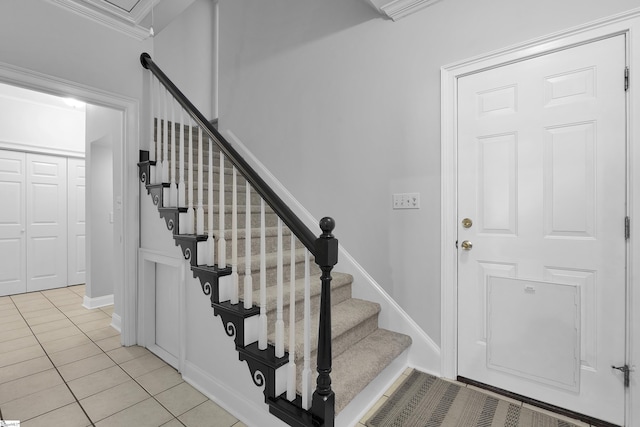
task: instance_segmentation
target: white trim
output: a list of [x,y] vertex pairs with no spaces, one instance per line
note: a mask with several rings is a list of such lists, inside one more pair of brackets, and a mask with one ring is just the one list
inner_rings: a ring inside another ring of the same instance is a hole
[[83,307],[90,309],[94,309],[106,306],[114,305],[114,294],[109,294],[111,295],[107,295],[99,297],[91,298],[85,295],[83,299]]
[[412,14],[441,0],[395,0],[383,5],[379,9],[386,15],[394,21]]
[[84,159],[85,157],[85,153],[80,151],[60,149],[56,148],[49,148],[36,145],[19,142],[0,141],[0,149],[12,151],[40,154],[57,156],[62,157]]
[[112,316],[112,320],[110,326],[117,330],[119,332],[121,332],[121,317],[115,313],[113,313]]
[[[141,26],[134,20],[128,17],[126,13],[120,13],[116,12],[110,8],[98,8],[92,2],[92,6],[71,0],[46,0],[51,3],[64,8],[76,14],[87,18],[97,23],[134,38],[140,41],[147,39],[150,35],[149,30]],[[105,12],[113,14],[113,16],[105,13]]]
[[[139,248],[139,276],[138,299],[139,303],[138,312],[138,343],[151,351],[180,371],[184,369],[186,349],[186,317],[185,294],[184,290],[186,277],[190,273],[189,264],[182,257],[178,258],[169,256],[161,252]],[[172,355],[156,344],[156,321],[155,264],[166,265],[178,269],[180,280],[178,284],[178,318],[181,323],[178,327],[178,355]]]
[[82,101],[123,111],[123,134],[122,143],[119,149],[123,169],[119,172],[122,177],[122,187],[116,190],[122,194],[121,207],[117,220],[122,224],[122,235],[113,240],[122,244],[122,251],[115,251],[120,255],[119,262],[123,270],[116,272],[118,276],[114,278],[114,296],[116,308],[122,319],[122,340],[124,345],[132,345],[136,343],[136,315],[137,275],[137,249],[139,245],[139,227],[138,180],[137,163],[139,147],[138,121],[139,105],[137,100],[125,97],[70,81],[0,62],[0,82],[64,97],[71,96]]
[[[633,172],[640,170],[640,150],[635,148],[634,137],[640,127],[640,119],[634,111],[640,102],[640,90],[635,89],[636,82],[640,82],[640,55],[633,55],[640,43],[640,9],[634,9],[627,12],[476,57],[446,66],[441,68],[441,166],[442,170],[441,199],[441,294],[442,320],[441,324],[442,374],[449,379],[457,376],[457,259],[455,245],[457,230],[457,200],[456,101],[457,97],[456,86],[457,79],[463,76],[557,50],[623,33],[627,34],[631,86],[628,94],[629,198],[628,202],[630,218],[636,212],[640,212],[640,197],[633,198],[634,188],[640,188],[640,174]],[[628,299],[628,319],[629,351],[627,363],[633,368],[635,359],[640,355],[640,325],[633,321],[634,313],[640,313],[640,280],[637,276],[639,270],[632,267],[640,263],[640,227],[632,227],[628,259],[629,280]],[[626,415],[626,426],[637,425],[640,418],[640,382],[634,380],[632,375],[631,386],[627,394]]]

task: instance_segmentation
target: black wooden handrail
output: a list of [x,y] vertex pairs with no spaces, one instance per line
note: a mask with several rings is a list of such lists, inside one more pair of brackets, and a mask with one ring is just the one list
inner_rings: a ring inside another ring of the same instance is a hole
[[297,216],[239,154],[231,145],[175,85],[153,61],[148,53],[141,53],[140,60],[143,67],[151,71],[204,131],[217,145],[254,189],[282,220],[291,231],[314,256],[316,256],[315,242],[317,237]]

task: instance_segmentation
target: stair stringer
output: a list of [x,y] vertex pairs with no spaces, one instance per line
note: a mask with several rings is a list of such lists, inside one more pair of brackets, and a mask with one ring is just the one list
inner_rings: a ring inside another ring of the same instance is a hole
[[[239,327],[233,323],[238,322],[229,306],[231,280],[229,267],[224,270],[224,276],[220,277],[217,289],[205,280],[202,266],[194,266],[191,261],[197,258],[197,245],[185,244],[177,232],[177,223],[168,220],[167,212],[161,212],[162,194],[159,199],[153,197],[158,192],[150,191],[146,184],[149,168],[141,164],[141,169],[147,172],[138,174],[142,183],[140,216],[146,220],[141,221],[141,251],[153,252],[161,257],[167,257],[184,263],[184,299],[180,307],[184,325],[199,325],[186,331],[183,326],[180,354],[184,355],[175,367],[180,371],[184,380],[246,424],[270,427],[283,427],[288,425],[270,412],[268,403],[276,400],[277,396],[283,392],[283,380],[286,376],[286,354],[277,373],[268,373],[265,365],[243,355],[240,348],[256,339],[244,337],[245,333],[250,335],[257,330],[257,319],[259,312],[255,306],[247,313],[253,317],[245,321],[246,327]],[[260,378],[277,376],[278,384],[262,384]],[[164,351],[153,345],[159,351],[158,356],[165,356]],[[140,340],[141,345],[151,344]],[[264,391],[270,386],[270,394]]]
[[[381,312],[379,319],[379,327],[395,331],[410,336],[413,343],[398,360],[404,360],[404,364],[395,361],[389,366],[346,407],[337,416],[335,425],[356,425],[383,393],[408,366],[440,377],[441,368],[440,348],[435,342],[393,299],[366,271],[348,252],[341,244],[339,250],[339,271],[353,275],[353,297],[359,298],[380,304]],[[220,132],[225,138],[263,178],[266,182],[303,222],[312,229],[319,222],[252,153],[231,130],[227,129]]]

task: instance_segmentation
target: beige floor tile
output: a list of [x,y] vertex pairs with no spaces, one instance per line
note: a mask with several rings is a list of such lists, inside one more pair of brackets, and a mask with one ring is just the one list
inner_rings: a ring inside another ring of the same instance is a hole
[[0,297],[0,306],[13,304],[13,301],[12,301],[10,296],[2,296],[4,297]]
[[20,320],[14,320],[6,322],[1,322],[0,325],[0,330],[1,332],[5,332],[17,329],[23,328],[28,326],[26,322],[22,319],[18,319]]
[[4,404],[10,401],[21,398],[26,396],[64,383],[58,372],[54,368],[21,378],[1,384],[0,385],[0,405]]
[[73,294],[63,296],[49,297],[48,298],[52,304],[54,304],[56,307],[61,306],[66,306],[74,304],[81,305],[83,301],[83,298],[77,295],[72,293]]
[[184,382],[183,382],[155,396],[156,399],[175,416],[179,416],[201,404],[208,400],[207,397],[202,394],[190,385]]
[[[47,313],[41,316],[25,317],[27,322],[30,326],[34,326],[44,324],[55,321],[62,320],[67,320],[66,316],[62,313],[56,309],[51,310],[44,310],[42,313]],[[40,313],[42,312],[33,312],[36,313]]]
[[[130,360],[143,356],[150,354],[150,353],[146,348],[138,346],[134,346],[124,347],[120,346],[113,350],[108,351],[107,353],[116,363],[121,364]],[[118,344],[119,342],[119,336],[118,338]]]
[[63,317],[63,319],[51,321],[49,322],[31,325],[31,329],[35,335],[37,334],[49,331],[70,327],[75,326],[69,319]]
[[403,374],[397,378],[397,380],[385,391],[384,395],[388,397],[395,392],[400,385],[406,380],[407,376]]
[[108,352],[115,349],[122,347],[120,335],[116,335],[108,338],[96,341],[95,342],[103,351]]
[[25,326],[21,328],[15,329],[8,331],[4,331],[0,332],[0,347],[4,346],[4,342],[13,340],[19,338],[21,338],[32,335],[31,329]]
[[76,427],[86,427],[91,425],[89,420],[79,405],[75,402],[29,420],[21,423],[21,427],[49,427],[53,426]]
[[96,345],[90,342],[73,348],[54,353],[49,354],[52,361],[56,366],[61,366],[87,358],[96,355],[103,354],[103,351]]
[[38,416],[68,405],[74,402],[75,400],[66,385],[62,384],[55,387],[31,394],[22,398],[14,400],[2,405],[2,414],[5,419],[26,421]]
[[91,342],[91,340],[83,334],[79,334],[56,340],[43,343],[41,344],[48,353],[54,353],[68,349],[80,346]]
[[103,328],[84,332],[88,336],[94,341],[96,341],[115,336],[121,334],[117,330],[110,326]]
[[18,294],[10,296],[10,297],[14,303],[22,303],[30,301],[34,301],[43,300],[44,296],[39,292],[30,292],[32,293],[28,293]]
[[69,337],[70,336],[79,335],[83,333],[75,326],[68,327],[40,333],[36,333],[36,337],[40,343],[43,343]]
[[153,354],[149,353],[149,354],[137,358],[120,364],[121,367],[130,375],[134,378],[139,377],[147,373],[160,368],[167,364],[159,358]]
[[74,316],[85,315],[91,313],[91,310],[84,307],[76,304],[60,306],[56,308],[70,318]]
[[363,424],[367,424],[366,423],[386,401],[388,399],[387,396],[382,396],[369,410],[361,420],[360,422]]
[[16,302],[16,305],[21,312],[22,313],[26,313],[43,310],[47,309],[56,308],[50,301],[44,298],[41,300],[32,302],[24,303],[20,303]]
[[177,418],[188,427],[230,427],[239,421],[238,420],[215,403],[207,399],[207,401]]
[[86,323],[97,320],[111,319],[110,317],[100,310],[92,310],[91,312],[78,315],[69,316],[73,323],[78,324]]
[[33,335],[27,335],[29,336],[22,337],[7,341],[3,342],[0,346],[0,354],[2,354],[13,351],[33,346],[38,345],[38,341],[36,339]]
[[589,427],[589,424],[575,419],[570,418],[566,416],[542,409],[535,406],[524,403],[523,407],[552,417],[574,424],[580,427]]
[[154,399],[150,398],[113,415],[97,423],[96,427],[128,426],[147,427],[154,427],[159,426],[173,419],[173,416]]
[[234,423],[232,427],[247,427],[243,422],[239,421],[235,424]]
[[164,424],[160,427],[184,427],[184,426],[181,422],[174,418],[175,419],[173,419],[167,423]]
[[110,327],[111,322],[111,318],[108,317],[103,319],[78,324],[77,327],[86,333],[87,332],[105,328]]
[[83,399],[131,380],[130,376],[123,371],[119,366],[113,366],[112,367],[104,369],[71,381],[67,383],[75,395],[79,399]]
[[0,384],[1,384],[48,370],[53,368],[53,365],[47,356],[40,357],[20,362],[0,368]]
[[10,306],[7,305],[0,307],[0,322],[8,321],[12,321],[11,320],[7,320],[5,319],[10,319],[15,320],[22,319],[22,316],[18,310],[18,309],[13,306]]
[[112,415],[151,397],[144,390],[144,389],[132,380],[126,382],[81,400],[80,403],[94,423],[104,419]]
[[111,359],[103,353],[93,356],[78,361],[67,364],[58,368],[63,378],[68,382],[81,377],[97,372],[115,365]]
[[111,306],[100,307],[100,311],[101,310],[105,313],[110,316],[112,316],[114,312],[114,307],[113,305],[109,305]]
[[81,296],[84,296],[85,294],[86,285],[82,284],[80,285],[76,285],[68,287],[68,289],[77,294]]
[[171,366],[167,365],[136,378],[136,381],[145,388],[146,391],[152,395],[155,395],[179,384],[183,381],[181,375]]
[[8,366],[13,364],[32,359],[43,356],[45,356],[45,353],[40,345],[35,345],[29,347],[13,350],[0,354],[0,367]]

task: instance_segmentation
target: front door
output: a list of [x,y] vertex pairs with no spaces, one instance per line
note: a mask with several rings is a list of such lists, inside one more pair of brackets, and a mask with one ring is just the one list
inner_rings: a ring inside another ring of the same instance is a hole
[[620,35],[546,54],[459,78],[458,84],[458,375],[615,424],[624,425],[624,380],[621,372],[611,367],[625,364],[626,214],[626,154],[625,35]]

